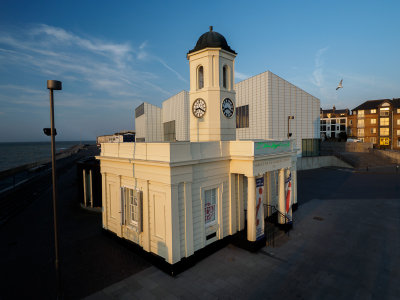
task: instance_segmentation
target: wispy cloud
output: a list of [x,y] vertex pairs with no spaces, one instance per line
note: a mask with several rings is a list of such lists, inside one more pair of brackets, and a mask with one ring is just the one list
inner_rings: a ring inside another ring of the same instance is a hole
[[[317,89],[318,96],[321,101],[321,105],[325,105],[327,103],[334,103],[338,102],[338,96],[335,90],[337,82],[334,83],[330,81],[328,84],[326,81],[327,73],[325,69],[325,62],[324,57],[325,53],[329,50],[329,46],[324,47],[320,49],[316,52],[314,60],[314,69],[311,76],[310,81]],[[333,78],[330,75],[329,78]]]
[[[83,37],[58,27],[41,24],[32,27],[34,28],[11,33],[0,32],[0,67],[7,72],[11,68],[20,68],[24,73],[29,72],[42,76],[51,76],[55,79],[62,79],[65,86],[72,85],[86,91],[91,90],[94,96],[98,98],[98,93],[104,93],[110,97],[121,101],[120,97],[142,99],[153,97],[155,92],[161,93],[162,97],[169,97],[172,93],[164,88],[158,79],[157,86],[153,82],[160,77],[156,71],[146,71],[146,63],[153,61],[159,63],[183,82],[188,82],[163,59],[151,54],[147,49],[148,41],[143,41],[139,46],[134,47],[128,43],[116,43],[92,37]],[[17,87],[2,85],[0,91],[4,92],[12,90],[17,91]],[[20,89],[19,92],[27,93],[29,91]]]
[[178,79],[186,83],[189,82],[184,78],[174,69],[169,65],[167,63],[165,60],[155,55],[153,55],[147,52],[146,48],[148,47],[148,41],[144,41],[139,47],[137,52],[137,59],[141,61],[154,61],[158,62],[164,67],[176,75]]
[[313,72],[312,81],[312,83],[318,87],[322,87],[322,86],[324,82],[323,68],[324,64],[323,55],[328,49],[330,47],[325,47],[318,50],[315,56],[315,68]]
[[235,69],[235,78],[240,80],[244,80],[250,77],[251,76],[237,71]]

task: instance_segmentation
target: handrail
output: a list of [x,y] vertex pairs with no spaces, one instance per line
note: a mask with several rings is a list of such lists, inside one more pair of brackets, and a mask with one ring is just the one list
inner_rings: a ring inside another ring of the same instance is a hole
[[[285,223],[286,225],[286,220],[288,221],[287,223],[293,222],[292,221],[288,216],[277,209],[276,206],[272,205],[264,204],[265,207],[270,207],[274,209],[276,213],[277,212],[280,215],[285,219]],[[267,218],[270,217],[269,215]],[[273,211],[272,215],[274,213]]]

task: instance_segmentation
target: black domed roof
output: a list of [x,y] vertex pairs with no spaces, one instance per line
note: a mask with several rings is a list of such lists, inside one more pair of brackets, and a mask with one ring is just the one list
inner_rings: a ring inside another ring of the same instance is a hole
[[223,35],[217,32],[213,31],[213,27],[211,25],[210,27],[210,31],[207,32],[201,35],[197,42],[195,47],[187,53],[192,53],[209,47],[214,48],[221,48],[225,50],[234,54],[238,54],[233,50],[231,49]]

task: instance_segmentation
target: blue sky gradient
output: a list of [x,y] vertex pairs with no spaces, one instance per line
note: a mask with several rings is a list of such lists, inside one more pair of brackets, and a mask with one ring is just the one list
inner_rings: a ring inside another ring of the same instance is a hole
[[[63,81],[63,90],[55,92],[56,124],[59,140],[93,140],[96,136],[134,128],[133,110],[144,100],[159,106],[164,100],[184,89],[189,90],[189,72],[186,52],[193,48],[199,36],[212,24],[215,30],[225,36],[229,44],[238,54],[235,67],[236,82],[269,70],[320,99],[322,107],[352,108],[367,100],[400,97],[400,63],[399,52],[400,40],[398,16],[400,1],[204,1],[200,2],[166,1],[26,1],[1,1],[0,6],[0,141],[42,141],[50,139],[42,134],[42,127],[49,127],[49,98],[45,80],[54,79]],[[344,88],[336,91],[336,86],[342,77]]]

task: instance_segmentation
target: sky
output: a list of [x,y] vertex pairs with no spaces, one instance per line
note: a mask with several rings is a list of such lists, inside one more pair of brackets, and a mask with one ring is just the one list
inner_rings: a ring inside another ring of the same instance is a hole
[[[400,24],[398,20],[400,1],[223,1],[33,1],[1,0],[0,5],[0,142],[49,141],[41,129],[50,126],[49,92],[45,86],[48,79],[63,81],[63,90],[54,92],[57,140],[95,140],[96,136],[126,130],[134,130],[134,109],[144,101],[160,106],[163,101],[183,90],[189,90],[189,68],[186,55],[195,45],[198,38],[212,26],[227,39],[228,44],[238,53],[235,62],[235,82],[240,81],[268,70],[320,99],[322,108],[353,108],[367,100],[400,97]],[[336,91],[336,87],[343,78],[343,88]]]

